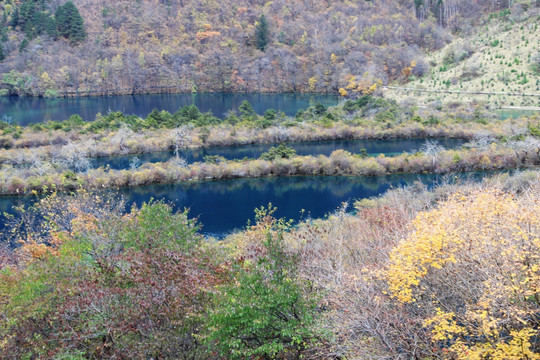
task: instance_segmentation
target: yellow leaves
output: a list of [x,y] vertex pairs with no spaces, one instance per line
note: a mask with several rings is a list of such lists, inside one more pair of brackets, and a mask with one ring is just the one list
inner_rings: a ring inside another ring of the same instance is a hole
[[312,77],[308,80],[309,84],[309,89],[312,91],[316,90],[315,89],[315,87],[318,81],[316,77]]
[[527,359],[540,359],[540,354],[536,354],[531,351],[531,345],[530,338],[536,335],[536,331],[530,328],[525,328],[518,331],[511,331],[512,340],[508,343],[499,343],[495,351],[493,352],[492,359],[510,360]]
[[432,327],[433,339],[437,341],[443,341],[453,339],[456,335],[464,333],[463,327],[457,325],[455,321],[456,315],[452,312],[445,312],[438,308],[435,316],[423,322],[425,327]]
[[144,53],[142,52],[140,52],[138,58],[137,63],[138,61],[138,64],[142,67],[146,66],[146,62]]
[[111,65],[114,71],[120,71],[123,67],[124,66],[122,57],[120,56],[122,55],[115,55],[111,60]]
[[44,244],[40,244],[33,241],[27,243],[22,246],[21,251],[24,258],[28,259],[28,261],[38,260],[43,259],[47,257],[52,254],[49,247]]
[[32,238],[25,239],[20,241],[22,245],[19,250],[22,258],[23,259],[28,262],[32,262],[38,260],[42,260],[46,259],[51,256],[57,256],[59,247],[63,242],[63,234],[56,232],[51,232],[51,238],[48,245],[43,243],[39,242]]
[[43,72],[40,77],[43,82],[47,88],[53,87],[55,84],[54,82],[47,72]]
[[[466,194],[455,194],[431,211],[419,213],[411,225],[411,233],[391,253],[386,278],[391,294],[401,303],[430,303],[440,309],[423,323],[430,331],[434,342],[449,342],[448,351],[457,359],[539,359],[531,350],[530,338],[534,335],[534,317],[538,310],[540,275],[540,243],[536,241],[540,228],[540,203],[526,197],[516,198],[503,192],[499,189],[493,188]],[[450,294],[455,308],[445,294]],[[471,293],[464,295],[462,288]]]
[[[412,224],[413,232],[391,253],[391,265],[388,272],[389,285],[393,293],[403,302],[411,302],[411,287],[417,284],[418,280],[425,276],[430,269],[440,269],[449,264],[453,264],[467,259],[463,259],[464,255],[475,257],[481,255],[485,249],[498,248],[503,241],[501,234],[507,234],[508,230],[515,234],[519,234],[522,239],[526,238],[521,227],[510,229],[502,229],[498,227],[503,219],[510,225],[516,214],[516,205],[511,197],[496,190],[492,190],[484,193],[475,194],[471,196],[455,195],[451,198],[438,209],[432,211],[419,214]],[[472,252],[466,255],[466,250]]]
[[378,87],[382,86],[382,81],[380,78],[376,78],[367,71],[358,81],[356,76],[352,76],[350,75],[345,78],[348,83],[345,89],[347,90],[351,90],[359,93],[363,95],[368,95],[373,93]]
[[207,30],[209,31],[203,31],[199,32],[195,35],[198,40],[201,41],[207,40],[207,39],[219,36],[221,35],[221,33],[217,31],[213,31]]
[[495,344],[489,343],[481,343],[470,347],[466,346],[464,342],[456,342],[450,349],[457,355],[457,359],[461,359],[465,360],[474,359],[483,360],[481,359],[498,360],[524,360],[522,359],[536,360],[540,359],[540,354],[534,353],[531,349],[531,339],[537,332],[531,328],[524,328],[520,330],[512,330],[510,333],[510,340],[507,342],[500,342]]
[[304,44],[306,42],[307,38],[308,35],[306,31],[304,31],[304,32],[300,39],[300,43]]
[[340,96],[345,97],[349,94],[348,93],[346,89],[342,88],[340,88],[339,91]]
[[333,63],[334,65],[337,64],[338,60],[338,57],[333,53],[332,53],[330,58],[331,58],[332,65]]

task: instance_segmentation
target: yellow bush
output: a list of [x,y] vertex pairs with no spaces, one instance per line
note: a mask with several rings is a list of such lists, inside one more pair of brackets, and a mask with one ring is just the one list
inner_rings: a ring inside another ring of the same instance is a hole
[[412,232],[391,253],[387,279],[391,293],[399,302],[426,309],[429,317],[424,324],[432,334],[432,341],[442,347],[446,347],[450,358],[473,359],[540,359],[540,355],[531,343],[531,337],[538,336],[540,301],[540,203],[532,196],[523,196],[518,199],[497,189],[473,192],[468,195],[456,194],[441,204],[437,209],[419,214],[412,224]]

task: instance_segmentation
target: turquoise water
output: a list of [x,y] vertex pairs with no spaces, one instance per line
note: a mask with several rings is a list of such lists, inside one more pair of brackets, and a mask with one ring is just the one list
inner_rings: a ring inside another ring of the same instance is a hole
[[237,108],[245,100],[249,101],[258,114],[263,114],[265,110],[270,109],[282,111],[289,116],[294,116],[298,110],[305,109],[312,105],[320,103],[326,106],[335,106],[338,102],[338,97],[331,95],[305,94],[239,94],[214,93],[210,94],[161,94],[68,98],[61,98],[49,99],[30,97],[0,97],[0,120],[7,120],[20,125],[25,125],[52,120],[64,120],[77,113],[86,121],[94,120],[97,113],[105,114],[111,111],[121,111],[127,114],[133,114],[145,117],[154,109],[166,110],[172,113],[184,106],[195,105],[203,112],[211,111],[215,116],[222,118],[227,111]]
[[493,111],[500,119],[505,120],[509,118],[518,118],[522,116],[532,116],[532,115],[540,113],[540,111],[534,110],[511,109],[510,109],[497,109]]

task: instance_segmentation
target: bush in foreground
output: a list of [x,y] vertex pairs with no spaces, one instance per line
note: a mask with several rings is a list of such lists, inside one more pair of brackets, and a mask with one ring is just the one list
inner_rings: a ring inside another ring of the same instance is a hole
[[195,337],[205,305],[209,298],[207,290],[224,280],[224,268],[211,263],[212,256],[201,246],[201,237],[193,220],[188,220],[186,212],[172,213],[170,207],[160,202],[153,202],[134,209],[127,215],[110,212],[101,216],[89,206],[77,206],[73,201],[66,211],[56,212],[56,206],[49,212],[46,204],[42,209],[54,219],[71,219],[64,223],[54,220],[48,224],[52,231],[46,242],[38,238],[26,239],[19,251],[18,265],[4,265],[0,271],[0,294],[2,318],[0,322],[0,357],[7,359],[115,358],[120,359],[145,358],[197,358],[206,353]]
[[237,257],[233,270],[235,282],[218,287],[213,308],[209,314],[209,334],[207,340],[214,344],[222,357],[232,359],[242,359],[259,358],[263,359],[280,358],[298,358],[311,342],[320,336],[313,328],[316,302],[308,283],[298,277],[298,257],[286,248],[282,234],[290,227],[282,220],[276,220],[271,216],[273,209],[257,209],[257,224],[246,232],[253,236],[247,245],[246,251]]

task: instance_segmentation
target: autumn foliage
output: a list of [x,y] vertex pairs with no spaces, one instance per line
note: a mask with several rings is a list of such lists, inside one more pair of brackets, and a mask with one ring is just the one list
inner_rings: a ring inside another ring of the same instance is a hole
[[419,184],[391,191],[380,198],[357,201],[355,214],[347,214],[345,205],[324,219],[309,219],[293,227],[288,221],[273,218],[273,207],[257,209],[256,223],[218,242],[202,238],[194,220],[189,220],[187,212],[175,212],[166,204],[154,201],[126,213],[120,200],[83,192],[69,196],[50,195],[34,207],[25,210],[10,233],[20,246],[3,251],[0,261],[0,357],[7,359],[31,358],[40,359],[150,358],[173,359],[270,359],[386,358],[405,359],[538,359],[540,256],[540,179],[537,171],[510,176],[503,175],[480,184],[443,185],[432,191]]
[[531,359],[539,357],[537,340],[540,323],[538,316],[540,297],[540,208],[537,197],[514,197],[496,189],[491,189],[465,195],[457,193],[431,211],[420,213],[412,223],[413,232],[391,252],[390,265],[387,274],[390,290],[399,302],[415,307],[422,307],[427,317],[424,324],[430,332],[433,344],[441,348],[442,355],[464,359]]

